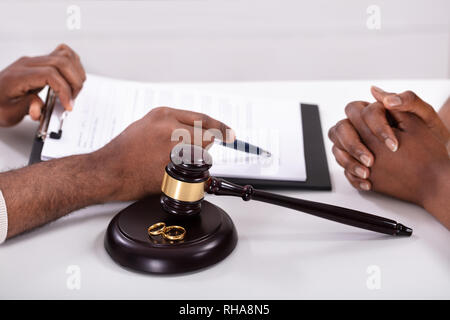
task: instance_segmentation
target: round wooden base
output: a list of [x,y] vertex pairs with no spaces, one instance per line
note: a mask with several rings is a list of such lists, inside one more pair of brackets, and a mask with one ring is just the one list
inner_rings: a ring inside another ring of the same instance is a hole
[[[143,272],[159,274],[169,274],[191,272],[212,265],[226,258],[233,250],[237,243],[237,233],[233,223],[228,214],[218,207],[204,200],[200,214],[186,217],[169,214],[162,210],[159,196],[151,196],[135,203],[118,213],[109,224],[105,238],[105,248],[114,261],[127,268]],[[185,239],[179,241],[169,241],[160,236],[149,236],[147,232],[148,227],[158,222],[165,222],[166,226],[177,225],[184,227],[186,231]]]

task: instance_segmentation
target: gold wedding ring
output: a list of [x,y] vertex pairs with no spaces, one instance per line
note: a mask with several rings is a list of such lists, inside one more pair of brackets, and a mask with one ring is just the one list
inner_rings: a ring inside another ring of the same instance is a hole
[[[163,233],[162,234],[163,237],[168,240],[180,240],[184,239],[186,232],[186,231],[183,227],[179,226],[169,226],[165,228]],[[170,233],[174,233],[173,235]]]
[[154,224],[148,228],[148,234],[151,236],[157,236],[164,233],[166,228],[166,224],[163,222],[159,222]]
[[168,240],[175,241],[183,240],[185,236],[186,232],[186,231],[183,227],[179,226],[168,226],[163,222],[159,222],[152,225],[148,228],[148,234],[151,236],[157,236],[161,235],[163,238]]

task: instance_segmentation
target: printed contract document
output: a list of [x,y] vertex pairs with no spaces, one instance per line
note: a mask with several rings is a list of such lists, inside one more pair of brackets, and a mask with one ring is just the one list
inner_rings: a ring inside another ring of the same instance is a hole
[[[306,181],[306,174],[301,113],[299,101],[287,100],[275,100],[224,95],[197,91],[178,89],[168,85],[119,80],[92,75],[88,75],[84,87],[75,101],[74,110],[64,119],[62,139],[46,138],[41,156],[45,160],[92,152],[102,147],[117,136],[132,123],[141,118],[155,107],[165,106],[204,113],[226,124],[234,129],[237,139],[245,141],[269,151],[273,155],[268,158],[225,147],[214,143],[209,151],[213,158],[211,174],[221,177],[232,177],[259,179],[295,181]],[[58,131],[63,110],[59,102],[55,107],[49,125],[49,132]]]

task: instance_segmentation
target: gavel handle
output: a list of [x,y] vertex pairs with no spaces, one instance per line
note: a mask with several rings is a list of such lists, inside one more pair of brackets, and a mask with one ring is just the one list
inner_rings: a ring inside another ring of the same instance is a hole
[[255,189],[250,185],[242,186],[232,183],[220,178],[210,177],[205,186],[205,191],[210,194],[234,196],[242,197],[243,201],[255,200],[264,202],[304,212],[316,216],[344,224],[376,232],[392,235],[410,236],[413,233],[411,229],[393,220],[355,210],[322,203],[299,199],[275,194]]

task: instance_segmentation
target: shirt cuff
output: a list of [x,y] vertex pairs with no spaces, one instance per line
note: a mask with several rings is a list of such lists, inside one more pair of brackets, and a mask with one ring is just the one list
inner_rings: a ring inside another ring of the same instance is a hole
[[2,193],[0,189],[0,244],[4,242],[6,240],[8,228],[8,220],[6,204]]

